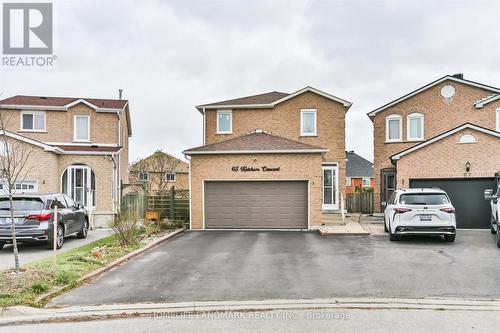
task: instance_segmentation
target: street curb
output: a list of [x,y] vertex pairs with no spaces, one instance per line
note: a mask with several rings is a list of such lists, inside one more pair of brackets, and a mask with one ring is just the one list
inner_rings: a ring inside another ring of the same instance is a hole
[[124,304],[92,306],[80,306],[63,308],[45,309],[29,308],[23,307],[22,315],[7,317],[0,317],[0,327],[4,326],[49,323],[66,322],[73,322],[134,317],[167,318],[178,316],[225,312],[246,312],[253,311],[258,312],[280,310],[318,310],[322,309],[329,310],[388,310],[392,309],[403,310],[429,310],[452,311],[500,311],[500,300],[446,299],[399,299],[383,298],[379,299],[361,298],[340,298],[336,299],[282,300],[247,301],[188,302],[176,303],[158,303]]
[[64,292],[73,288],[74,284],[78,285],[98,276],[123,263],[159,245],[165,241],[178,235],[186,230],[186,228],[182,228],[177,230],[162,237],[150,243],[143,247],[133,251],[124,256],[117,259],[107,265],[89,273],[84,276],[78,280],[73,284],[60,287],[38,297],[35,301],[37,303],[42,303]]

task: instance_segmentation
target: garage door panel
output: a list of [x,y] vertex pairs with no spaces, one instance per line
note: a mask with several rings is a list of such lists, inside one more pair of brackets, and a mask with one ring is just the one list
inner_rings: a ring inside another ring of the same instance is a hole
[[485,189],[495,189],[496,183],[493,178],[472,178],[470,179],[410,179],[410,187],[414,188],[427,187],[437,187],[447,192],[456,210],[457,228],[484,229],[490,228],[490,209],[489,202],[483,199],[483,194]]
[[223,182],[211,181],[205,183],[205,228],[209,229],[226,228],[299,228],[303,229],[307,228],[308,202],[307,196],[308,188],[306,181],[233,181]]

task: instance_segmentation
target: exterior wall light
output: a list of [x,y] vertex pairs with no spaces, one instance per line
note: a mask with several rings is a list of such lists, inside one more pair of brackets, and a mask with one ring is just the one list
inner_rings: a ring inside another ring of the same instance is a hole
[[471,164],[468,160],[465,164],[465,169],[467,173],[470,172]]

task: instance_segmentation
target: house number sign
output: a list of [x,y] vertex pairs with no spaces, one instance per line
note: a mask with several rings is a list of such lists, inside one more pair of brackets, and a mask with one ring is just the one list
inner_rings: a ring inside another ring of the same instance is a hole
[[233,166],[231,169],[231,171],[236,172],[278,172],[280,171],[280,167],[271,167],[265,166],[259,167],[239,166]]

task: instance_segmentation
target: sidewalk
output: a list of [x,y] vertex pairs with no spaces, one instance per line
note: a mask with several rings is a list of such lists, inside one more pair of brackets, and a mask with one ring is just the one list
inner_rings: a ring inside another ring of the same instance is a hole
[[354,236],[365,235],[384,235],[383,222],[379,219],[375,217],[369,215],[359,214],[347,214],[345,220],[345,224],[335,224],[319,226],[315,228],[322,236],[333,236],[350,235]]

